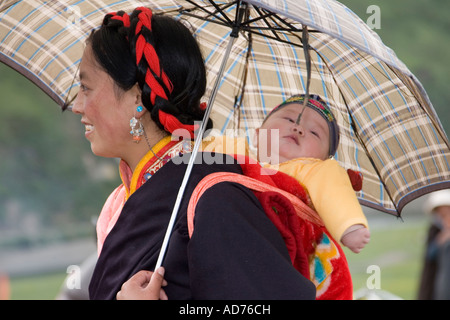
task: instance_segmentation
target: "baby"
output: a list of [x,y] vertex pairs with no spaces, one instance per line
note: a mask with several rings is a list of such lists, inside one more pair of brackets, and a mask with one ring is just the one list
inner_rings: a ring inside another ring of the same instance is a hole
[[[351,184],[347,171],[340,166],[332,157],[336,152],[339,142],[339,129],[335,118],[325,102],[318,95],[312,95],[304,108],[304,95],[297,95],[291,97],[272,110],[256,133],[257,143],[258,160],[262,163],[266,162],[268,167],[272,167],[297,179],[306,189],[317,212],[324,222],[325,226],[332,236],[355,253],[359,253],[370,240],[370,233],[368,229],[368,224]],[[268,158],[262,150],[271,150],[272,152]],[[278,135],[271,134],[273,130],[277,131]]]
[[[307,190],[315,209],[324,222],[325,226],[332,236],[355,253],[359,253],[370,240],[370,233],[368,229],[368,224],[351,184],[347,171],[331,158],[336,152],[339,141],[339,130],[336,120],[324,101],[318,96],[311,96],[307,104],[303,107],[304,95],[297,95],[291,97],[275,108],[266,118],[260,128],[256,130],[258,161],[267,162],[264,166],[273,168],[296,178]],[[154,273],[147,271],[139,271],[125,283],[117,295],[117,299],[168,299],[161,285],[167,284],[163,279],[164,269],[159,269]],[[220,152],[226,150],[239,150],[241,154],[249,155],[248,148],[245,142],[234,139],[212,139],[212,143],[207,141],[202,148],[206,150]],[[273,150],[269,158],[265,155],[263,150]],[[278,136],[278,140],[271,141],[274,136]],[[231,148],[225,145],[231,143]],[[277,134],[272,134],[275,129]]]

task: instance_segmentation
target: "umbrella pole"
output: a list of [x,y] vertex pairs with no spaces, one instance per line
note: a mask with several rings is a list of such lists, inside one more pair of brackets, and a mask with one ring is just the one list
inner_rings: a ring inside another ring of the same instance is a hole
[[162,264],[172,231],[185,189],[191,173],[200,145],[202,141],[206,126],[207,121],[211,112],[212,106],[216,96],[223,73],[231,51],[231,49],[237,36],[231,35],[229,42],[214,85],[205,112],[204,116],[196,137],[192,153],[190,158],[180,187],[166,232],[157,262],[154,270],[157,270]]
[[297,126],[299,124],[304,111],[309,100],[310,93],[309,92],[310,85],[311,79],[311,58],[309,50],[309,38],[308,29],[306,25],[303,26],[302,34],[302,38],[303,50],[305,58],[307,73],[307,79],[305,97],[303,103],[302,109],[297,118],[296,122]]

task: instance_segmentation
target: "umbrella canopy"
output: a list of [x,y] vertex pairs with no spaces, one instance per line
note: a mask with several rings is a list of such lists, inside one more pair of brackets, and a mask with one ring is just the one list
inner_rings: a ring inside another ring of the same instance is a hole
[[[84,41],[92,29],[99,26],[105,13],[120,10],[128,11],[139,5],[149,6],[156,13],[168,14],[186,21],[201,45],[207,67],[209,86],[205,99],[211,96],[211,116],[219,132],[251,135],[251,130],[257,128],[270,110],[291,95],[307,91],[321,96],[330,106],[337,118],[341,131],[341,143],[335,157],[346,168],[361,171],[364,177],[363,189],[357,194],[362,204],[397,215],[408,202],[425,193],[450,186],[449,142],[422,86],[407,68],[370,28],[346,7],[334,0],[311,1],[301,0],[249,0],[245,1],[220,0],[88,1],[9,1],[1,2],[0,13],[0,60],[15,68],[37,84],[62,106],[76,95],[78,84],[74,79],[84,46]],[[223,71],[223,76],[217,77],[218,71]],[[308,59],[311,74],[308,78]]]
[[211,91],[234,25],[239,24],[239,37],[234,41],[212,109],[211,116],[221,133],[244,134],[251,136],[251,130],[260,126],[265,116],[276,106],[289,96],[308,91],[308,65],[304,50],[304,25],[308,28],[309,41],[307,45],[311,64],[311,75],[309,93],[320,95],[330,106],[337,117],[341,132],[341,142],[335,157],[344,167],[363,172],[364,177],[363,190],[357,194],[362,204],[399,216],[404,205],[421,195],[430,191],[450,186],[450,152],[448,139],[422,85],[408,69],[368,26],[346,7],[335,1],[316,1],[294,0],[289,1],[249,0],[241,21],[236,11],[240,1],[217,1],[216,5],[206,1],[190,1],[190,5],[185,4],[180,16],[187,19],[204,50]]
[[100,26],[104,17],[107,13],[121,10],[130,11],[136,7],[150,5],[157,10],[163,9],[158,6],[158,1],[117,0],[62,0],[52,1],[30,0],[2,0],[0,4],[0,61],[10,66],[32,81],[62,107],[75,96],[79,86],[74,81],[85,45],[85,41],[92,30]]

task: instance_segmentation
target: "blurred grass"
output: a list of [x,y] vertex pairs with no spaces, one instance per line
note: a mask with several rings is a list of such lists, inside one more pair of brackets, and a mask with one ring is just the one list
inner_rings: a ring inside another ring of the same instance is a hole
[[392,223],[386,223],[382,225],[371,225],[371,240],[367,247],[359,254],[355,254],[344,247],[352,276],[355,291],[360,289],[367,288],[367,282],[369,278],[374,273],[367,269],[373,265],[378,266],[381,272],[380,283],[381,289],[398,296],[403,299],[410,300],[417,299],[417,295],[422,267],[426,234],[428,226],[426,219],[413,219],[403,222],[387,216],[386,219],[392,219]]
[[57,272],[55,273],[51,273],[35,275],[11,279],[11,300],[53,300],[59,291],[67,274],[64,272]]

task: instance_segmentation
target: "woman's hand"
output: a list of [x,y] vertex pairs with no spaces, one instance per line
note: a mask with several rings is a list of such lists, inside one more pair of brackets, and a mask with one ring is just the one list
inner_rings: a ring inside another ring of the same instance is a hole
[[162,287],[167,285],[167,281],[164,278],[164,268],[160,267],[154,272],[143,270],[138,272],[122,285],[121,290],[117,293],[116,298],[118,300],[169,300],[165,292]]

